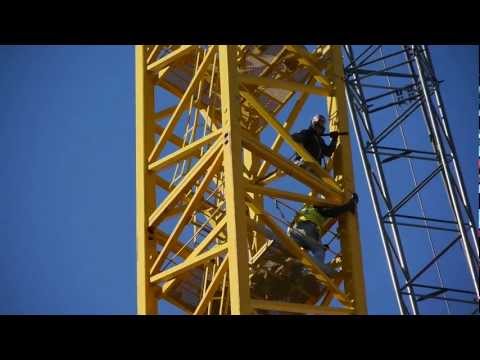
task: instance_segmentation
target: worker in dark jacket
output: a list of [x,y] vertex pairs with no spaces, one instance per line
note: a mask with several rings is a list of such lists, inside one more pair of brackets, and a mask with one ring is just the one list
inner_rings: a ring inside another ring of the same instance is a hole
[[[328,146],[326,144],[322,137],[325,133],[326,125],[326,120],[324,116],[320,114],[313,116],[311,124],[308,128],[293,134],[292,137],[295,141],[303,145],[304,148],[311,154],[313,158],[317,160],[321,166],[323,157],[331,157],[337,145],[338,136],[338,132],[334,131],[329,134],[332,140]],[[294,160],[297,165],[301,166],[303,165],[303,161],[299,155],[297,154]]]

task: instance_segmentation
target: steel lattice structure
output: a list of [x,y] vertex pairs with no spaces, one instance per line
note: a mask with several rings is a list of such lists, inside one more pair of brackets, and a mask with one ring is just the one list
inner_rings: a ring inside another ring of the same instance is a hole
[[[278,201],[285,201],[295,212],[303,203],[341,205],[355,190],[351,148],[348,138],[341,138],[333,157],[324,167],[319,165],[302,146],[296,143],[289,133],[309,98],[315,95],[325,101],[331,131],[348,131],[350,112],[401,314],[418,314],[422,303],[441,299],[448,312],[458,312],[451,302],[478,306],[478,240],[440,93],[427,48],[422,46],[405,46],[395,49],[381,45],[355,49],[350,46],[246,45],[148,45],[136,47],[137,207],[137,297],[139,314],[157,314],[160,300],[168,301],[188,314],[244,314],[267,313],[328,314],[363,314],[367,313],[360,242],[357,216],[349,212],[330,222],[330,261],[341,270],[331,279],[315,263],[309,254],[286,235],[287,223],[277,216]],[[275,252],[299,262],[312,273],[316,286],[325,289],[320,293],[299,288],[301,301],[273,301],[259,298],[252,289],[252,271]],[[449,277],[441,263],[451,253],[465,261],[463,288],[456,287],[456,278]],[[415,145],[407,144],[408,123],[419,124],[419,118],[427,132],[414,137]],[[398,171],[411,177],[411,185],[407,180],[398,188],[392,188],[392,179]],[[309,164],[310,172],[293,164],[288,157],[296,152]],[[436,208],[432,209],[425,204],[425,197],[435,196]],[[416,262],[412,260],[411,251],[419,251],[426,244],[428,252],[415,255]],[[274,134],[273,140],[265,135],[269,132]]]
[[[478,313],[478,299],[479,249],[474,218],[466,193],[450,128],[428,48],[417,45],[389,46],[379,45],[361,47],[344,46],[348,104],[359,147],[397,301],[401,314],[438,313]],[[432,302],[439,303],[443,308],[432,306]],[[400,176],[404,180],[402,186],[398,186]]]
[[[341,270],[335,278],[328,277],[306,252],[286,235],[286,226],[272,212],[272,200],[281,199],[297,204],[342,204],[355,190],[349,141],[340,140],[335,155],[325,169],[318,164],[303,147],[293,140],[289,131],[309,96],[316,95],[326,100],[332,130],[347,131],[348,125],[341,47],[322,45],[308,51],[304,46],[164,45],[136,46],[137,190],[137,252],[138,314],[157,314],[160,299],[168,301],[189,314],[249,314],[260,313],[339,314],[366,314],[365,295],[357,216],[349,212],[339,218],[336,224],[330,224],[337,233],[331,244],[341,262],[335,262]],[[277,246],[311,272],[316,290],[321,284],[326,291],[313,295],[301,288],[294,290],[305,298],[302,302],[278,301],[259,298],[250,290],[252,268]],[[296,166],[286,158],[293,152],[299,153],[310,167],[311,172]],[[276,135],[272,144],[266,141],[263,135],[267,129]],[[173,103],[169,106],[164,103],[169,96]],[[289,177],[289,187],[281,182]],[[288,150],[281,152],[282,143]],[[279,171],[268,173],[273,167]]]

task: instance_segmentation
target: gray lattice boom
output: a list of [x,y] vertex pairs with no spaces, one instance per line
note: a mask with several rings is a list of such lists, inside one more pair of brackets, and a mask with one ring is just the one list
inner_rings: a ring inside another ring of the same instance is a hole
[[478,298],[479,249],[474,218],[467,196],[447,118],[429,52],[427,46],[409,45],[397,46],[372,45],[368,46],[344,46],[348,105],[360,152],[397,301],[401,314],[440,313],[458,313],[469,314],[478,312]]

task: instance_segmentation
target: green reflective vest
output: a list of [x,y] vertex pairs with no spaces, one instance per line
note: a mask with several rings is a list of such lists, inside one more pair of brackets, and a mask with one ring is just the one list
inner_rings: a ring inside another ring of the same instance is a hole
[[323,232],[323,225],[327,219],[327,218],[323,216],[317,211],[313,205],[308,205],[306,204],[298,213],[294,220],[296,224],[297,223],[307,221],[309,221],[313,223],[317,226],[318,231],[321,233]]

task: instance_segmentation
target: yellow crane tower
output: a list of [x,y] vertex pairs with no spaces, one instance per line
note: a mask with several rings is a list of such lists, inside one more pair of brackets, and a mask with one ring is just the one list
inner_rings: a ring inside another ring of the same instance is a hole
[[[331,261],[338,271],[334,276],[327,275],[308,252],[286,235],[289,219],[280,219],[272,204],[341,205],[355,192],[350,142],[347,137],[341,137],[333,156],[323,168],[299,143],[293,140],[290,132],[308,98],[314,96],[325,102],[331,131],[348,132],[347,109],[341,48],[333,45],[319,45],[312,49],[295,45],[146,45],[136,47],[137,285],[138,314],[161,314],[160,300],[168,301],[188,314],[363,314],[367,313],[361,252],[357,215],[349,211],[330,222],[330,231],[335,233],[330,247],[335,253]],[[279,285],[287,287],[289,297],[277,298],[257,291],[252,284],[256,272],[268,263],[287,269],[289,263],[301,266],[294,278],[285,277]],[[295,165],[287,156],[295,153],[301,155],[309,169]]]

